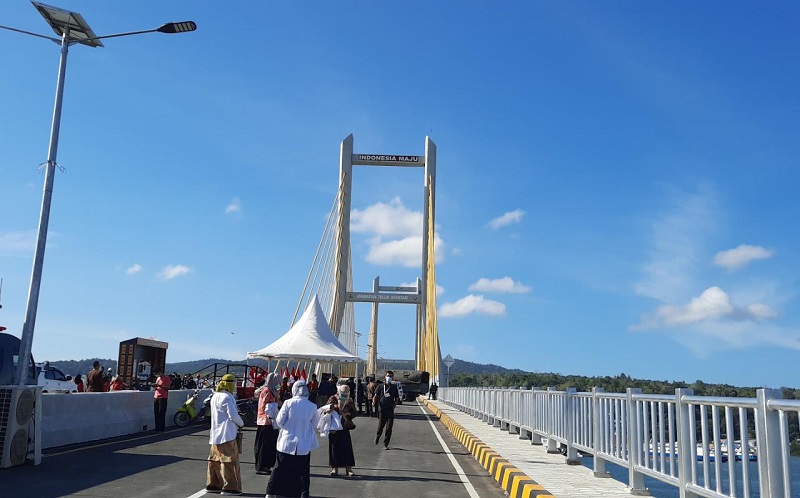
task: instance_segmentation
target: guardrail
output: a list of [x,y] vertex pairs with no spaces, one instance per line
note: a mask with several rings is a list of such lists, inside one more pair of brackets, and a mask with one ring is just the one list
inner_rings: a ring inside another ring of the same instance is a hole
[[[439,388],[439,400],[502,429],[530,439],[533,445],[547,443],[547,452],[564,452],[567,464],[580,464],[579,453],[592,456],[595,477],[610,477],[606,470],[608,461],[628,469],[628,485],[634,495],[647,495],[643,477],[648,476],[678,488],[681,498],[705,497],[710,498],[792,498],[792,475],[788,416],[796,411],[800,416],[800,400],[784,400],[779,389],[758,389],[756,398],[714,397],[695,396],[691,389],[676,389],[675,395],[642,394],[640,389],[629,389],[624,393],[607,393],[598,387],[589,392],[503,388]],[[750,468],[751,461],[757,461],[757,472]]]

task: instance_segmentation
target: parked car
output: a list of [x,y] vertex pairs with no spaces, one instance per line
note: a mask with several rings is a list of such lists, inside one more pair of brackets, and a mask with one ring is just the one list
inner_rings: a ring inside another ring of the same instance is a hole
[[48,362],[36,363],[36,368],[38,381],[38,385],[43,388],[42,393],[64,393],[77,392],[77,387],[70,375],[66,375],[58,368],[50,366]]

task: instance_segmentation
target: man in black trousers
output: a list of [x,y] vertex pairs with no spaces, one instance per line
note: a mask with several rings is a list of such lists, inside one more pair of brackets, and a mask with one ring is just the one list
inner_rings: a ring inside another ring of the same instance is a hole
[[378,444],[385,427],[386,431],[384,441],[384,448],[388,450],[388,448],[392,433],[394,418],[394,410],[399,399],[399,393],[397,387],[393,382],[393,371],[387,370],[385,383],[376,387],[376,396],[378,397],[379,417],[379,424],[376,436],[374,442]]

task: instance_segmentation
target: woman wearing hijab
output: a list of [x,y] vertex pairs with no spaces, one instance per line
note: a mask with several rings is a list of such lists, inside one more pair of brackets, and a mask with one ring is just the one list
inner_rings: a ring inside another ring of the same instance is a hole
[[225,374],[216,389],[210,403],[211,420],[210,439],[211,448],[208,460],[206,491],[231,495],[242,495],[242,490],[239,462],[239,451],[237,441],[237,434],[245,424],[238,413],[235,399],[233,395],[236,388],[236,380],[234,374]]
[[[279,385],[279,378],[274,372],[267,375],[266,383],[257,391],[258,398],[257,429],[254,449],[256,474],[267,475],[271,474],[271,470],[276,461],[278,432],[277,428],[267,413],[269,404],[278,402],[277,392]],[[271,416],[276,417],[277,410]]]
[[305,380],[298,380],[292,387],[292,398],[285,401],[274,423],[280,428],[277,444],[277,461],[269,480],[266,491],[266,498],[284,497],[297,498],[308,497],[310,484],[310,452],[319,447],[315,431],[319,421],[319,416],[316,406],[307,399],[309,394]]
[[340,415],[344,429],[329,434],[329,465],[331,469],[330,475],[334,476],[338,474],[338,467],[345,467],[347,476],[353,476],[352,466],[354,466],[355,462],[351,436],[349,430],[355,427],[352,422],[356,409],[354,402],[350,396],[350,387],[346,384],[342,384],[337,387],[337,394],[328,399],[329,408],[328,413],[335,411]]

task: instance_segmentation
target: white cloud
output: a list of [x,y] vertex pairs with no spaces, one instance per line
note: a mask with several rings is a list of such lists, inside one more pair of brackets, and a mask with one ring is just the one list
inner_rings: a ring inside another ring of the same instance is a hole
[[186,275],[192,271],[191,268],[184,265],[169,265],[164,268],[157,274],[157,278],[164,280],[171,280],[180,276]]
[[503,227],[510,225],[514,223],[520,223],[525,213],[522,209],[518,209],[514,211],[507,212],[501,216],[493,219],[487,224],[492,230],[496,230]]
[[0,235],[0,254],[11,255],[18,255],[30,253],[34,250],[36,241],[37,232],[33,230],[29,231],[21,232],[8,232]]
[[718,252],[715,256],[713,262],[717,265],[725,268],[730,271],[734,271],[747,265],[754,260],[767,259],[773,256],[774,251],[766,249],[760,246],[744,245],[740,245],[734,249],[727,250]]
[[477,282],[469,286],[468,291],[503,293],[527,293],[531,291],[531,288],[526,286],[519,282],[515,282],[511,277],[502,277],[504,278],[494,279],[480,278]]
[[[369,250],[365,260],[373,264],[386,266],[397,265],[405,267],[420,267],[422,263],[422,236],[407,237],[402,239],[385,241],[379,236],[368,240]],[[434,242],[435,254],[435,263],[441,263],[444,259],[444,243],[441,239],[438,234],[435,234]]]
[[451,254],[455,256],[459,256],[463,254],[463,250],[457,247],[452,249]]
[[438,317],[463,317],[474,313],[498,316],[504,316],[506,308],[504,304],[499,302],[486,299],[483,296],[471,294],[453,303],[445,303],[438,309]]
[[640,324],[634,327],[634,330],[644,330],[659,327],[676,327],[696,324],[702,322],[727,321],[758,321],[777,317],[777,312],[767,305],[760,303],[754,303],[743,306],[737,306],[733,304],[728,294],[718,287],[714,286],[707,289],[699,296],[692,298],[688,304],[679,306],[671,305],[660,306],[654,315],[647,318]]
[[[793,327],[778,324],[779,313],[765,302],[781,304],[789,297],[775,293],[775,284],[750,280],[740,284],[730,277],[727,285],[734,288],[730,295],[707,280],[715,274],[708,271],[711,267],[708,256],[720,217],[715,195],[707,190],[696,194],[680,194],[672,196],[673,206],[655,220],[652,226],[653,247],[641,278],[635,287],[638,294],[660,301],[657,308],[629,328],[633,331],[657,330],[665,333],[673,340],[686,346],[699,358],[727,349],[741,349],[764,345],[800,349],[800,334]],[[772,252],[759,247],[741,246],[733,250],[718,253],[714,263],[731,269],[741,267],[754,259],[770,257]],[[699,295],[695,294],[697,288],[705,290]]]
[[379,202],[362,210],[355,209],[351,211],[351,231],[358,233],[372,233],[385,237],[399,237],[403,238],[416,237],[421,239],[423,218],[421,211],[413,211],[406,208],[400,198],[395,198],[388,204]]
[[[442,286],[437,284],[436,287],[436,295],[439,296],[445,293],[445,288]],[[416,287],[416,282],[413,282],[409,283],[401,283],[400,286],[407,287]]]
[[128,268],[127,267],[126,273],[128,275],[140,273],[142,269],[142,266],[138,264],[134,264]]
[[698,286],[693,280],[701,263],[706,258],[702,256],[705,252],[704,246],[709,234],[713,233],[717,225],[717,210],[714,193],[676,194],[672,200],[672,208],[658,217],[652,224],[653,247],[648,256],[648,260],[643,269],[644,277],[634,285],[638,295],[654,298],[665,303],[679,301],[691,295]]
[[[380,202],[361,210],[352,210],[351,215],[351,231],[355,233],[365,233],[374,235],[366,241],[369,247],[365,260],[373,264],[387,266],[396,265],[412,268],[422,266],[422,212],[408,210],[399,198],[395,198],[388,204]],[[435,232],[434,239],[435,258],[437,263],[444,262],[445,245],[439,234]]]
[[225,214],[237,213],[241,211],[241,202],[238,197],[234,197],[226,207],[225,210]]

